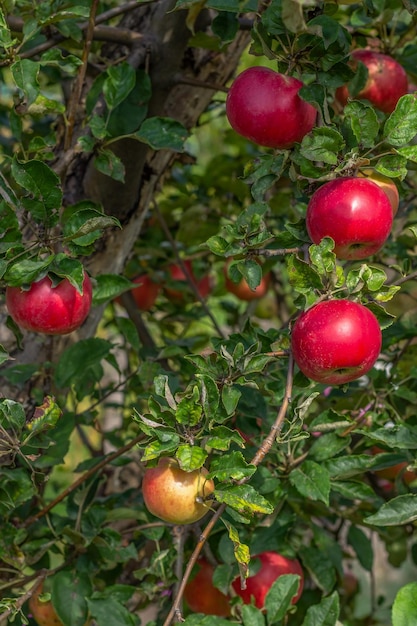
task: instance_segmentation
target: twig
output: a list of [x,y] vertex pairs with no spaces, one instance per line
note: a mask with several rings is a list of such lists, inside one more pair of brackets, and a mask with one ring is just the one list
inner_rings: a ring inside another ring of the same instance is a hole
[[21,526],[25,528],[29,526],[46,515],[56,506],[88,479],[97,472],[101,471],[103,468],[117,458],[121,456],[132,448],[143,439],[144,434],[140,434],[130,442],[109,455],[87,471],[78,479],[62,492],[53,500],[41,510],[34,515],[26,519]]
[[71,146],[77,111],[81,97],[83,87],[87,70],[88,59],[93,39],[93,34],[95,25],[95,21],[99,0],[92,0],[87,30],[82,55],[82,64],[79,69],[78,75],[75,81],[68,109],[68,120],[64,142],[64,151],[68,150]]

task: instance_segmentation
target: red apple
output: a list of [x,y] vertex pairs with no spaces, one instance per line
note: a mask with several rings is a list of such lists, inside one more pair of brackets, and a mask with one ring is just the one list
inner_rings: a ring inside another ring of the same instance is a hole
[[31,284],[27,290],[22,287],[6,287],[6,303],[9,314],[18,326],[30,331],[52,335],[62,335],[70,333],[79,327],[86,319],[90,310],[92,299],[92,286],[88,274],[84,272],[83,289],[81,294],[70,282],[67,278],[62,279],[55,287],[48,275],[40,280]]
[[328,385],[338,385],[352,381],[364,375],[371,369],[379,355],[381,349],[382,335],[378,321],[374,314],[362,304],[348,300],[330,300],[320,302],[300,315],[294,324],[291,335],[291,347],[294,359],[301,371],[310,379]]
[[297,559],[291,559],[275,552],[266,551],[252,558],[261,560],[261,566],[255,575],[249,576],[246,580],[246,589],[241,589],[241,583],[240,578],[234,580],[232,586],[236,594],[240,596],[245,604],[250,604],[253,596],[257,608],[261,609],[264,607],[266,595],[274,582],[283,574],[296,574],[300,576],[300,581],[297,593],[292,600],[292,604],[295,604],[301,596],[303,590],[304,580],[304,575],[301,565]]
[[358,172],[358,177],[364,177],[376,183],[387,195],[390,201],[392,207],[393,215],[394,217],[398,211],[399,203],[399,194],[398,189],[394,181],[390,178],[370,168],[366,168]]
[[[374,472],[378,477],[388,481],[391,483],[395,482],[395,481],[399,475],[404,482],[404,483],[408,485],[413,482],[417,479],[417,475],[414,471],[406,469],[409,464],[405,461],[404,461],[383,469],[377,470]],[[376,445],[371,448],[371,454],[376,455],[386,452],[386,451]]]
[[228,275],[228,268],[233,259],[231,259],[224,265],[225,286],[226,290],[234,295],[241,300],[248,301],[259,299],[265,296],[269,288],[270,282],[270,273],[268,272],[263,275],[260,284],[255,289],[251,289],[245,278],[243,278],[237,283],[233,282]]
[[[47,601],[43,601],[39,598],[44,592],[43,583],[40,583],[33,592],[28,602],[29,610],[33,618],[38,625],[39,626],[63,626],[63,622],[59,618],[50,599]],[[88,626],[92,623],[88,620],[84,626]]]
[[393,214],[392,207],[387,195],[378,184],[368,179],[356,177],[345,177],[335,179],[324,184],[315,191],[308,204],[306,218],[307,230],[312,241],[317,244],[325,237],[331,237],[335,243],[334,252],[339,259],[358,260],[366,258],[378,252],[382,247],[390,233],[393,221]]
[[[192,282],[196,287],[201,298],[205,299],[211,293],[211,283],[210,278],[207,274],[198,279],[197,279],[194,273],[191,260],[187,259],[184,264],[190,275]],[[187,285],[188,279],[186,274],[180,265],[176,264],[172,264],[167,268],[171,279]],[[183,289],[175,289],[175,287],[164,285],[164,291],[169,300],[178,304],[184,301],[185,293]]]
[[210,564],[206,559],[202,558],[197,563],[197,572],[193,578],[188,581],[184,590],[184,598],[190,610],[195,613],[202,613],[208,615],[215,615],[221,617],[227,617],[231,615],[230,604],[230,597],[224,594],[217,588],[213,584],[213,578],[214,566]]
[[[358,99],[363,99],[367,100],[374,106],[385,113],[389,114],[393,112],[400,97],[408,93],[408,80],[407,75],[403,67],[394,59],[390,56],[372,50],[364,49],[356,49],[351,54],[352,64],[355,68],[358,62],[362,62],[366,67],[368,71],[368,79],[364,87],[355,97]],[[348,88],[346,85],[336,89],[336,98],[342,105],[346,104],[350,96]]]
[[229,90],[226,101],[226,113],[229,123],[236,132],[246,138],[262,146],[280,149],[290,148],[312,130],[317,116],[317,111],[314,107],[299,96],[298,92],[303,85],[301,81],[295,78],[278,73],[271,69],[264,67],[252,67],[245,70],[236,77]]
[[[156,283],[146,274],[135,277],[132,282],[137,284],[138,286],[131,289],[132,295],[137,306],[140,311],[148,311],[153,307],[161,289],[160,284]],[[119,296],[116,300],[121,303],[120,297]]]
[[145,472],[142,483],[142,489],[145,505],[152,514],[167,522],[179,525],[192,523],[202,518],[209,510],[209,506],[203,501],[214,492],[214,484],[212,480],[207,478],[208,471],[204,468],[189,472],[182,470],[175,459],[167,457],[161,457],[156,467],[148,468]]

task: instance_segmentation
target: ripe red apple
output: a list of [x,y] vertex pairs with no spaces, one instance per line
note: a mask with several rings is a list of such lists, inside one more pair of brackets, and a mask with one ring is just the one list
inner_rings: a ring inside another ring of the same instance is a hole
[[209,506],[203,501],[214,492],[214,482],[207,478],[208,471],[204,468],[188,472],[181,469],[175,459],[167,457],[161,457],[156,467],[148,468],[145,472],[142,483],[142,489],[145,505],[152,514],[167,522],[179,525],[192,523],[202,518],[209,511]]
[[250,604],[252,595],[257,608],[262,609],[265,603],[265,598],[270,588],[277,578],[284,574],[297,574],[301,577],[297,593],[292,600],[292,604],[295,604],[301,596],[303,590],[304,580],[304,575],[301,565],[297,559],[291,559],[275,552],[265,551],[252,558],[261,560],[261,566],[255,575],[249,576],[246,580],[246,589],[242,590],[240,578],[234,580],[232,586],[236,594],[240,596],[245,604]]
[[319,187],[311,197],[307,207],[306,220],[307,230],[312,241],[317,244],[326,236],[331,237],[335,243],[334,252],[339,259],[358,260],[366,258],[374,254],[380,250],[390,233],[393,221],[393,214],[392,207],[387,195],[378,184],[368,179],[356,177],[344,177],[332,180]]
[[[190,259],[186,259],[184,264],[190,275],[193,283],[196,287],[201,298],[205,299],[211,293],[211,283],[210,278],[207,274],[198,279],[197,279],[194,273],[192,263]],[[177,281],[184,284],[187,284],[188,279],[185,272],[179,264],[172,264],[167,268],[172,281]],[[164,285],[164,292],[168,299],[178,304],[183,303],[185,296],[185,292],[181,289],[174,289],[176,287]]]
[[[159,283],[155,283],[147,274],[143,274],[136,277],[131,281],[137,284],[137,287],[132,288],[131,292],[137,306],[140,311],[148,311],[153,307],[158,296],[161,290],[161,287]],[[120,296],[115,300],[120,302]]]
[[358,177],[364,177],[376,183],[387,195],[390,201],[392,207],[393,215],[394,217],[398,211],[399,203],[399,194],[398,189],[394,181],[390,178],[370,168],[366,168],[358,172]]
[[[367,100],[374,106],[385,113],[389,114],[393,112],[400,97],[408,93],[408,80],[407,75],[403,67],[394,59],[390,56],[372,50],[364,49],[356,49],[351,54],[352,64],[355,68],[358,62],[362,62],[368,70],[368,79],[364,87],[355,97],[358,99],[363,99]],[[342,105],[346,104],[350,96],[348,88],[346,85],[336,89],[336,98]]]
[[202,557],[197,563],[197,572],[193,578],[188,581],[184,590],[184,598],[190,610],[195,613],[202,613],[208,615],[215,615],[221,617],[227,617],[231,615],[230,604],[230,597],[224,594],[217,588],[213,584],[213,578],[214,566]]
[[[45,602],[41,601],[40,597],[44,592],[44,588],[43,583],[40,583],[33,592],[28,602],[29,610],[38,626],[63,626],[63,622],[59,618],[50,599]],[[89,626],[91,624],[91,620],[86,622],[85,626]]]
[[264,297],[269,288],[270,282],[270,273],[268,272],[263,275],[260,284],[255,289],[251,289],[245,278],[243,278],[237,283],[233,282],[228,275],[228,268],[233,259],[231,259],[226,262],[223,269],[225,278],[225,287],[227,291],[233,294],[242,301],[252,301]]
[[79,327],[86,319],[90,310],[92,299],[92,285],[88,275],[85,271],[84,276],[82,294],[73,286],[67,278],[63,279],[54,287],[49,275],[36,282],[32,283],[28,289],[7,286],[6,291],[6,303],[9,314],[18,326],[30,331],[52,335],[62,335],[70,333]]
[[[417,479],[417,475],[414,471],[405,469],[409,464],[405,461],[389,467],[378,470],[374,472],[378,477],[388,481],[392,484],[401,474],[401,479],[408,485],[413,482]],[[376,455],[387,452],[378,446],[374,446],[371,449],[371,454]]]
[[278,73],[271,69],[264,67],[252,67],[245,70],[236,77],[229,90],[226,101],[226,115],[231,126],[240,135],[262,146],[280,149],[290,148],[312,130],[317,116],[317,111],[314,107],[299,96],[298,92],[303,85],[301,81],[295,78]]
[[374,364],[381,350],[382,335],[378,321],[374,314],[362,304],[348,300],[329,300],[318,303],[298,317],[293,327],[291,335],[291,347],[294,359],[300,370],[310,379],[328,385],[339,385],[355,380],[368,372]]

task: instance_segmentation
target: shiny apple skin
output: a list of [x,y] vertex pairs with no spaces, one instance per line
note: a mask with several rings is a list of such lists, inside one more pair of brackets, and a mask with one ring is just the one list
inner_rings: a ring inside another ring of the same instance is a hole
[[197,500],[207,498],[214,490],[214,483],[211,479],[207,479],[207,470],[203,468],[189,472],[182,470],[175,459],[163,456],[156,467],[148,468],[145,472],[142,483],[142,491],[145,504],[147,508],[152,514],[169,523],[180,525],[193,523],[203,517],[209,510],[209,506]]
[[306,225],[308,233],[313,243],[318,244],[326,236],[331,237],[335,242],[334,252],[339,259],[350,260],[360,260],[374,255],[382,248],[390,233],[393,221],[393,213],[391,204],[387,195],[378,184],[368,179],[356,177],[346,177],[335,179],[324,184],[315,191],[308,204],[306,216]]
[[343,299],[319,302],[298,317],[291,331],[291,348],[294,359],[300,370],[311,380],[328,385],[338,385],[348,383],[361,377],[372,368],[380,353],[382,341],[382,333],[377,319],[373,313],[363,305],[353,301]]
[[265,600],[267,594],[270,588],[277,578],[284,574],[296,574],[300,576],[300,581],[298,590],[291,603],[295,604],[301,596],[304,584],[304,574],[300,562],[296,559],[291,559],[280,554],[270,551],[266,551],[251,558],[260,560],[261,564],[260,568],[256,574],[246,579],[246,589],[242,590],[240,578],[234,579],[232,586],[236,594],[240,596],[245,604],[250,604],[253,595],[256,607],[260,609],[264,608]]
[[57,286],[53,287],[51,279],[47,276],[40,280],[31,284],[30,288],[26,290],[20,287],[6,287],[6,304],[9,314],[18,326],[29,331],[51,335],[64,335],[72,332],[81,326],[87,317],[91,307],[92,297],[92,285],[88,274],[84,272],[83,289],[82,295],[65,277]]
[[217,588],[213,584],[213,580],[214,566],[209,563],[206,559],[202,558],[197,563],[198,570],[194,577],[187,583],[184,592],[184,598],[190,610],[195,613],[200,613],[222,617],[228,617],[231,615],[230,602],[230,597],[224,594]]
[[[351,57],[353,64],[359,61],[363,63],[368,69],[368,79],[364,87],[355,97],[357,99],[363,99],[367,100],[376,108],[385,113],[389,114],[393,112],[400,97],[408,93],[409,87],[407,75],[403,67],[394,59],[390,56],[374,51],[366,49],[357,49],[352,52]],[[336,98],[343,106],[347,103],[349,96],[348,86],[344,85],[336,90]]]
[[358,174],[359,177],[364,177],[374,182],[386,193],[391,204],[393,213],[393,218],[397,214],[400,200],[399,195],[398,189],[394,181],[390,178],[371,169],[368,168],[361,170]]
[[239,74],[230,87],[226,101],[226,115],[231,126],[240,135],[262,146],[280,149],[290,148],[312,130],[317,116],[317,110],[309,103],[301,99],[298,93],[303,84],[300,80],[289,76],[285,76],[269,68],[263,67],[251,67]]

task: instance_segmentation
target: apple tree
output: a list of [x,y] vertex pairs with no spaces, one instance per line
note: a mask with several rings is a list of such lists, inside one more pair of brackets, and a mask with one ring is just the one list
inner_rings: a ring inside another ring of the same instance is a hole
[[413,0],[271,0],[265,3],[211,0],[80,0],[76,2],[7,0],[0,4],[1,126],[0,223],[1,316],[0,345],[0,624],[121,626],[185,624],[211,626],[409,626],[417,623],[417,417],[416,321],[417,149],[417,6]]

